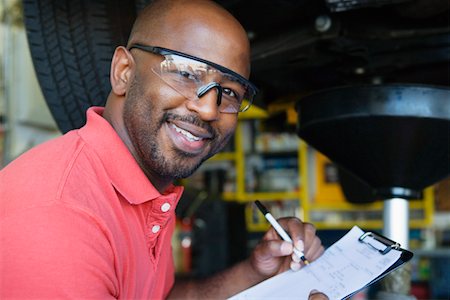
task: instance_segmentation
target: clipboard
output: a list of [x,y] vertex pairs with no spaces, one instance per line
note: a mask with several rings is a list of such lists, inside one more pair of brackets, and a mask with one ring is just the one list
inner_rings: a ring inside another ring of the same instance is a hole
[[228,299],[231,300],[270,299],[308,299],[309,292],[314,289],[325,293],[330,300],[339,299],[346,299],[368,286],[378,281],[394,270],[411,260],[413,253],[401,248],[400,244],[374,232],[366,232],[357,226],[355,226],[335,243],[326,249],[322,256],[296,272],[289,270],[266,280]]
[[[401,252],[400,258],[381,274],[366,285],[365,287],[369,286],[380,280],[388,274],[407,262],[411,260],[414,254],[410,251],[402,248],[400,244],[378,233],[369,231],[364,233],[359,237],[358,241],[365,244],[373,249],[377,251],[382,255],[386,254],[393,249]],[[352,296],[361,290],[361,289],[349,295],[347,298]],[[371,240],[379,242],[379,245],[374,244]],[[380,243],[382,246],[380,247]]]

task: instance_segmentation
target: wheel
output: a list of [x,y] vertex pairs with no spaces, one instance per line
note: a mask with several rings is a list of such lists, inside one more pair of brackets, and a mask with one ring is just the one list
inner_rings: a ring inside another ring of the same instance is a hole
[[72,129],[78,128],[84,125],[86,120],[85,113],[88,107],[95,105],[104,105],[110,89],[109,76],[111,57],[117,45],[125,45],[133,22],[136,16],[137,7],[142,7],[141,1],[105,0],[23,0],[24,18],[30,50],[37,77],[45,99],[60,130],[64,133]]

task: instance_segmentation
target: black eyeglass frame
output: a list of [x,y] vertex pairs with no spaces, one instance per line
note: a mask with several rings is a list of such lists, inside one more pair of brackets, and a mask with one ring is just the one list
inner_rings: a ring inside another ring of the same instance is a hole
[[253,101],[254,96],[258,93],[258,89],[255,85],[245,78],[239,74],[225,67],[210,61],[200,58],[178,51],[156,46],[145,45],[139,44],[133,44],[127,48],[130,50],[134,48],[142,50],[148,52],[161,55],[163,56],[172,54],[184,57],[198,61],[209,65],[213,67],[226,74],[230,74],[237,78],[239,82],[245,86],[249,86],[252,90],[253,94],[251,99],[247,99],[250,101],[249,105],[251,105]]

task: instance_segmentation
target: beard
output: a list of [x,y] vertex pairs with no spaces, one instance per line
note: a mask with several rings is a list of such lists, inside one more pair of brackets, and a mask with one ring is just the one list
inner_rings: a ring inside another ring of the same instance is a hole
[[[183,116],[165,112],[154,103],[165,100],[155,99],[150,99],[150,97],[145,97],[145,92],[135,76],[130,85],[124,106],[123,119],[132,144],[136,152],[135,158],[145,173],[167,179],[180,179],[188,177],[194,173],[200,166],[203,162],[221,150],[228,142],[232,134],[223,137],[208,123],[203,121],[196,115],[189,115]],[[168,121],[176,119],[191,123],[206,129],[213,135],[209,142],[210,149],[207,154],[202,157],[184,152],[177,148],[163,149],[164,146],[162,141],[158,140],[158,133],[163,131],[162,128]]]
[[[145,154],[141,155],[141,157],[145,157],[144,162],[147,170],[151,168],[150,172],[164,178],[181,179],[186,178],[193,174],[208,157],[203,158],[200,160],[191,163],[187,163],[187,159],[191,156],[179,150],[173,150],[176,154],[169,158],[163,152],[157,139],[148,137],[148,141],[145,147]],[[161,128],[162,124],[158,127]]]

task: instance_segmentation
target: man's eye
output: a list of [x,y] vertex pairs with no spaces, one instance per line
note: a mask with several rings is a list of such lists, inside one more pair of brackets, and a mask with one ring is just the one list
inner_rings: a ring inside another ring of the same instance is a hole
[[197,79],[195,75],[187,71],[180,71],[182,70],[178,71],[179,75],[180,75],[185,78],[188,79],[192,80],[196,80]]
[[223,93],[224,93],[231,97],[236,98],[236,100],[239,100],[239,95],[233,90],[229,88],[223,88]]

